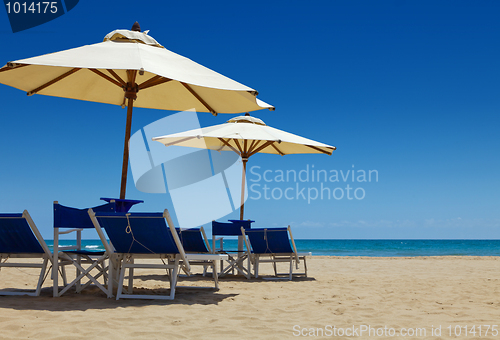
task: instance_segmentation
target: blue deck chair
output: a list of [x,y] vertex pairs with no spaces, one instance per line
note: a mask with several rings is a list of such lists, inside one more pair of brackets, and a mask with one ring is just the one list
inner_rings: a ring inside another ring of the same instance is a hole
[[[248,230],[241,229],[245,239],[248,254],[254,267],[254,277],[258,278],[259,263],[264,262],[273,263],[274,272],[276,276],[286,275],[291,281],[294,275],[303,275],[307,278],[307,273],[306,256],[311,256],[311,253],[298,253],[296,249],[295,243],[292,235],[290,225],[286,228],[256,228]],[[290,262],[289,273],[277,273],[276,262]],[[301,259],[304,263],[304,273],[293,273],[294,261],[297,270]]]
[[[175,228],[178,234],[181,242],[186,253],[190,253],[207,254],[212,253],[210,245],[207,240],[206,234],[203,227],[198,228],[194,228],[186,229]],[[200,265],[204,267],[203,272],[203,276],[206,276],[208,266],[212,267],[212,272],[214,277],[216,288],[218,288],[218,280],[217,261],[203,261],[195,262],[191,261],[189,265]]]
[[[108,278],[106,261],[107,257],[104,251],[91,251],[82,249],[82,232],[85,228],[94,230],[94,226],[88,214],[88,208],[84,209],[80,209],[64,206],[55,201],[54,204],[54,249],[53,284],[53,296],[58,297],[68,291],[71,287],[75,286],[77,294],[91,284],[94,284],[107,294],[106,283]],[[70,234],[75,233],[76,238],[73,245],[69,246],[60,246],[59,241],[60,235]],[[68,284],[65,279],[65,274],[64,267],[67,265],[72,265],[76,267],[76,278]],[[115,211],[115,203],[109,203],[92,208],[96,211],[111,212]],[[58,274],[60,267],[64,281],[64,285],[63,289],[59,291],[58,278]],[[100,283],[98,280],[102,275],[104,284]],[[81,279],[88,278],[87,282],[82,284]]]
[[[190,261],[211,261],[220,260],[222,257],[211,254],[186,254],[177,232],[173,226],[168,210],[163,213],[99,213],[89,209],[89,214],[98,233],[105,246],[107,252],[111,258],[120,263],[120,277],[117,290],[116,299],[125,298],[158,299],[174,300],[179,270],[181,266],[185,272],[189,274],[191,270]],[[164,269],[169,273],[170,289],[170,295],[132,295],[134,271],[135,268],[154,269]],[[159,259],[164,263],[144,263],[136,264],[134,259]],[[128,293],[123,293],[123,283],[127,268],[129,272],[129,277]],[[112,286],[108,286],[108,297],[112,297]],[[106,234],[110,242],[106,242]],[[108,285],[113,281],[109,280]]]
[[[221,270],[219,274],[219,278],[230,273],[234,274],[235,270],[242,275],[249,279],[251,275],[250,270],[250,259],[246,252],[235,250],[224,249],[223,244],[223,237],[228,236],[238,236],[238,248],[243,249],[243,244],[241,228],[245,230],[250,230],[251,224],[255,221],[247,220],[230,220],[229,223],[223,222],[212,221],[212,252],[216,253],[229,255],[227,260],[228,264],[225,268],[221,260]],[[243,265],[246,259],[247,266]],[[217,248],[217,241],[219,241],[219,245]]]
[[[22,213],[10,214],[0,214],[0,268],[7,267],[41,268],[38,281],[35,291],[8,291],[4,290],[0,291],[0,295],[22,295],[39,296],[44,281],[46,277],[47,266],[49,261],[53,261],[52,255],[49,249],[29,214],[26,210]],[[43,260],[43,263],[16,263],[6,262],[12,258],[30,258]]]

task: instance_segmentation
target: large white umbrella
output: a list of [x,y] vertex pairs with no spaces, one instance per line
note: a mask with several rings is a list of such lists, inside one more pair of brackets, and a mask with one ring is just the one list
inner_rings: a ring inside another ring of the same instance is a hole
[[234,151],[242,157],[243,165],[243,172],[241,197],[240,220],[243,220],[244,208],[244,195],[246,164],[249,157],[257,153],[265,153],[281,155],[317,153],[331,155],[336,147],[328,145],[289,133],[266,125],[262,120],[247,115],[234,118],[223,124],[153,138],[154,141],[160,142],[167,146],[173,145],[221,151]]
[[28,95],[38,94],[119,105],[128,106],[120,198],[125,198],[126,182],[128,167],[128,143],[130,136],[133,106],[156,109],[180,111],[194,109],[198,112],[210,112],[215,115],[219,113],[239,113],[267,108],[274,111],[274,107],[257,99],[257,91],[207,68],[191,60],[166,49],[145,32],[141,32],[137,22],[131,30],[116,30],[106,35],[103,42],[36,57],[10,62],[0,69],[0,82],[27,92]]

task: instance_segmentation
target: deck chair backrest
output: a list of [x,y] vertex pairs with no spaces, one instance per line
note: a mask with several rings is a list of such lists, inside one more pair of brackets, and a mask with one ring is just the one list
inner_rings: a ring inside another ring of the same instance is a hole
[[204,237],[204,233],[202,228],[192,228],[190,229],[186,229],[182,230],[180,229],[176,229],[185,252],[190,253],[209,253],[210,251],[208,243],[206,241],[206,237]]
[[42,239],[43,247],[33,232],[26,217],[27,212],[24,213],[0,214],[0,253],[21,254],[27,254],[31,253],[36,254],[42,254],[48,252],[44,249],[45,243]]
[[245,231],[245,233],[248,237],[250,242],[253,253],[262,254],[289,254],[294,253],[293,249],[292,249],[288,235],[288,228],[259,228]]
[[[51,252],[32,219],[26,209],[22,214],[20,213],[0,214],[0,270],[5,267],[18,268],[36,268],[40,270],[38,277],[38,281],[35,291],[30,290],[14,291],[8,289],[0,289],[0,295],[20,295],[39,296],[44,282],[47,277],[45,274],[49,263],[53,263],[54,259]],[[13,261],[6,261],[11,258],[20,258],[43,259],[43,263],[28,261],[17,262]]]
[[223,222],[212,221],[212,235],[217,236],[241,236],[241,226],[246,230],[250,230],[252,221],[239,221],[233,220],[235,221],[229,223]]
[[[88,214],[88,208],[82,209],[64,206],[54,201],[54,228],[95,228]],[[91,208],[95,212],[115,212],[115,203],[109,203]]]
[[178,254],[179,251],[173,236],[169,228],[165,222],[165,219],[162,213],[115,213],[95,212],[95,216],[100,225],[106,232],[117,253],[152,254]]

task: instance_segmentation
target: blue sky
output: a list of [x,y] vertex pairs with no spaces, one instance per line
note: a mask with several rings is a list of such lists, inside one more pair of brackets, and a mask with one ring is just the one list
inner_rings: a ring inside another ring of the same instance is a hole
[[[472,2],[468,1],[255,1],[250,4],[233,1],[206,2],[132,1],[109,2],[81,0],[73,10],[50,22],[23,32],[12,34],[5,9],[0,9],[1,63],[99,42],[113,29],[129,29],[135,20],[165,47],[259,91],[259,98],[276,106],[276,112],[264,110],[251,113],[272,126],[338,147],[333,155],[252,156],[247,166],[256,172],[312,169],[343,172],[377,170],[378,181],[367,182],[347,181],[323,183],[331,188],[363,188],[363,199],[280,200],[252,199],[253,193],[245,206],[245,216],[256,220],[258,226],[292,225],[295,238],[500,238],[500,171],[498,131],[500,127],[500,20],[500,3],[493,1]],[[28,209],[45,237],[52,238],[52,201],[81,208],[99,204],[99,197],[118,197],[126,111],[117,106],[41,96],[27,97],[24,92],[0,84],[1,112],[0,137],[0,212],[16,212]],[[135,189],[130,172],[127,197],[146,201],[139,210],[157,211],[173,207],[168,195],[142,193]],[[167,111],[134,109],[132,133],[172,112]],[[198,115],[202,127],[222,123],[233,116],[202,114]],[[267,184],[279,191],[298,184],[318,189],[321,183],[278,183],[274,181]],[[238,217],[237,211],[223,219]],[[249,174],[250,181],[258,176]]]

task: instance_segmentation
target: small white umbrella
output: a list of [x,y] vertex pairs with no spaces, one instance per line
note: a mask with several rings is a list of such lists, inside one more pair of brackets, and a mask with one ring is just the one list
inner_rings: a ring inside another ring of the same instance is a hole
[[173,145],[221,151],[234,151],[242,157],[243,165],[243,172],[241,197],[240,220],[243,220],[244,208],[244,195],[246,164],[249,157],[257,153],[265,153],[282,155],[315,153],[331,155],[336,147],[328,145],[289,133],[266,125],[262,120],[247,115],[234,118],[223,124],[153,138],[153,141],[157,141],[162,143],[167,146]]
[[191,60],[166,49],[145,32],[140,32],[140,26],[136,23],[131,30],[116,30],[106,35],[103,42],[36,57],[10,62],[0,69],[0,83],[8,85],[27,92],[28,95],[38,94],[119,105],[128,106],[120,198],[125,198],[126,181],[128,168],[128,143],[130,136],[133,106],[147,108],[180,111],[194,109],[198,112],[210,112],[215,115],[219,113],[239,113],[267,108],[274,111],[274,107],[257,99],[257,91],[207,68]]

